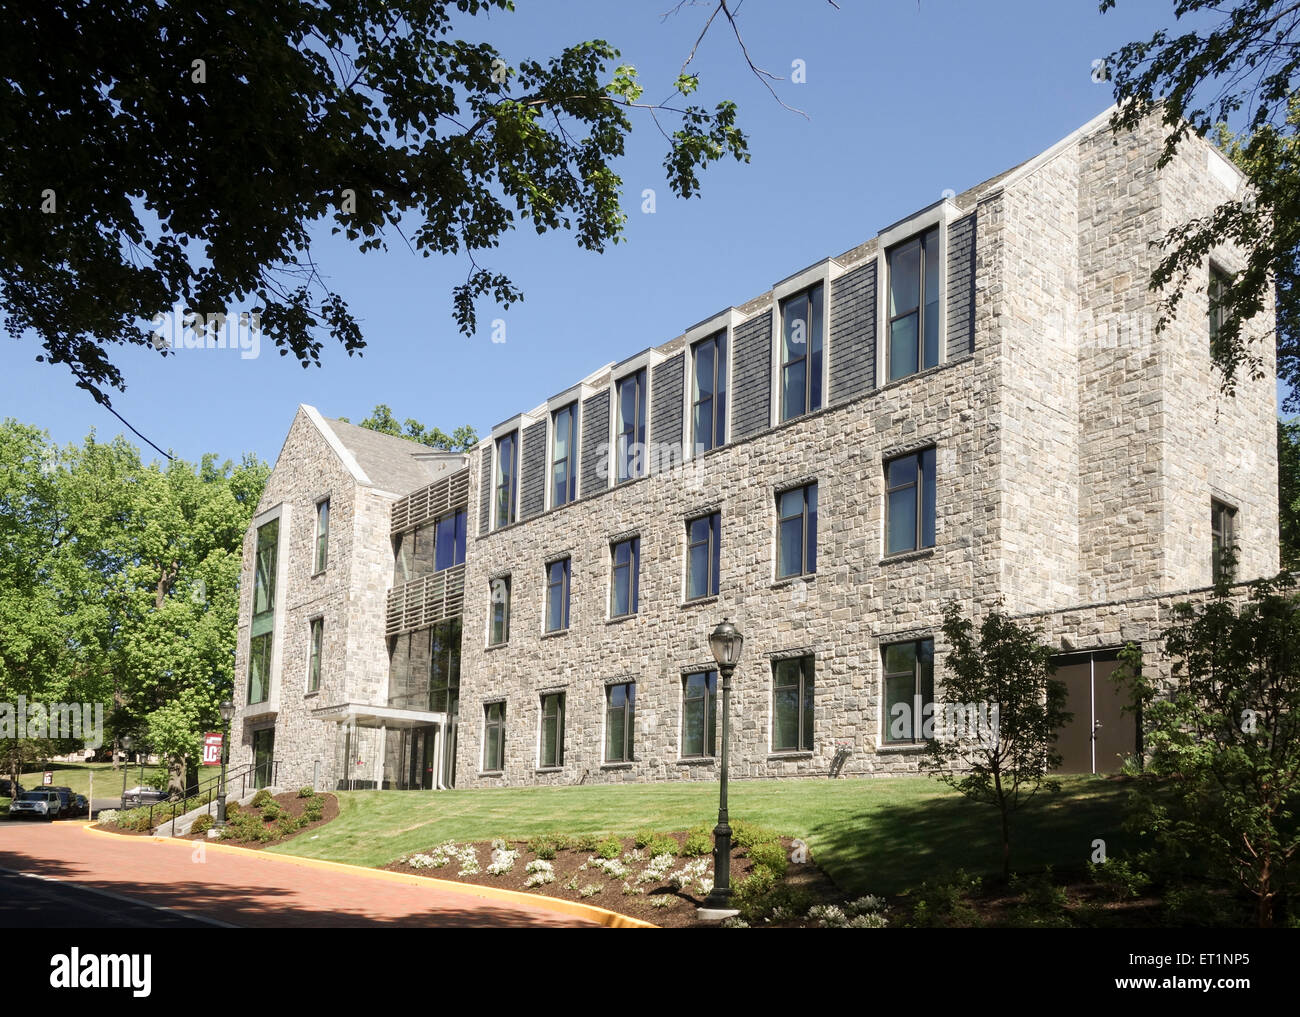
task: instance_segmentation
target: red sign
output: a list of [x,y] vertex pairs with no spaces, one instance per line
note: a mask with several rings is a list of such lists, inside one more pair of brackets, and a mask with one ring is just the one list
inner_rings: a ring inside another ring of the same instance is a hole
[[43,776],[43,785],[48,786],[52,786],[53,782],[53,771],[44,771]]
[[221,733],[204,733],[203,741],[202,763],[206,766],[220,765],[221,761],[223,737]]

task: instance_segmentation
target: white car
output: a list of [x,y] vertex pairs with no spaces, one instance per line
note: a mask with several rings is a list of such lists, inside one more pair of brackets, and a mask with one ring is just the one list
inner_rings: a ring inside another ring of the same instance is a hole
[[61,796],[57,792],[47,791],[25,791],[20,794],[18,798],[12,801],[9,807],[10,818],[43,818],[51,821],[62,814],[63,809]]

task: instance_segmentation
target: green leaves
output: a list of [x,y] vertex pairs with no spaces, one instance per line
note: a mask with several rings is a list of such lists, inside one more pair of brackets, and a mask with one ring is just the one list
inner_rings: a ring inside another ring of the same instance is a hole
[[[636,73],[605,40],[578,41],[549,60],[507,60],[488,44],[455,37],[479,15],[514,9],[506,0],[356,0],[158,4],[105,0],[95,4],[10,5],[0,11],[0,129],[8,155],[0,169],[0,304],[10,333],[36,335],[46,362],[69,365],[100,402],[126,383],[111,354],[113,345],[149,346],[148,321],[179,303],[205,314],[259,310],[264,341],[306,366],[318,362],[327,336],[350,354],[363,352],[366,340],[343,295],[326,285],[312,262],[311,227],[323,219],[363,251],[383,250],[400,220],[419,222],[410,241],[419,254],[468,256],[467,281],[453,290],[449,310],[463,334],[473,335],[482,299],[508,306],[523,295],[513,281],[474,260],[527,218],[539,233],[568,231],[583,249],[599,251],[622,235],[621,180],[615,169],[638,106],[666,122],[679,121],[666,164],[674,192],[686,197],[698,192],[697,172],[726,153],[748,158],[732,104],[684,109],[645,103]],[[673,86],[680,96],[695,93],[699,79],[682,73]],[[58,213],[40,211],[45,191],[53,191]]]

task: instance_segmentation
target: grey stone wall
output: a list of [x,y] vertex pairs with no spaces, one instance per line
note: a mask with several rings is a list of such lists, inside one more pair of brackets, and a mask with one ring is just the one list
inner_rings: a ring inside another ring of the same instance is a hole
[[[479,481],[477,496],[477,503],[479,507],[479,519],[478,534],[482,536],[488,534],[491,523],[491,506],[493,479],[492,472],[492,447],[490,439],[480,442],[478,449],[480,465],[478,473]],[[473,496],[470,501],[471,506],[476,503]]]

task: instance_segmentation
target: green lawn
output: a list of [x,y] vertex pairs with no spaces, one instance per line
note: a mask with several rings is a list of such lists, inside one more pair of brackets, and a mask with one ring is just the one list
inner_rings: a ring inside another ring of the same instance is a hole
[[[807,839],[819,863],[846,893],[897,892],[961,866],[974,873],[996,873],[1001,868],[998,813],[989,806],[975,806],[931,779],[922,778],[752,781],[731,784],[729,814]],[[300,838],[268,850],[376,867],[444,840],[483,840],[495,837],[519,838],[550,831],[566,833],[609,832],[627,835],[642,827],[675,832],[716,820],[717,787],[713,782],[430,792],[340,792],[341,815],[312,838]],[[1070,776],[1059,794],[1040,798],[1018,814],[1013,833],[1013,867],[1026,872],[1050,864],[1059,869],[1081,869],[1100,838],[1111,855],[1124,848],[1121,825],[1128,786],[1123,781]]]
[[[89,777],[93,771],[95,778],[95,798],[120,797],[122,789],[122,769],[114,770],[111,763],[54,763],[51,768],[54,774],[53,785],[69,787],[75,793],[89,797]],[[22,773],[18,781],[28,790],[39,790],[42,786],[44,770],[36,770]],[[139,766],[133,766],[127,778],[131,782],[127,787],[132,787],[139,783]],[[146,767],[145,772],[150,773],[152,768]]]

